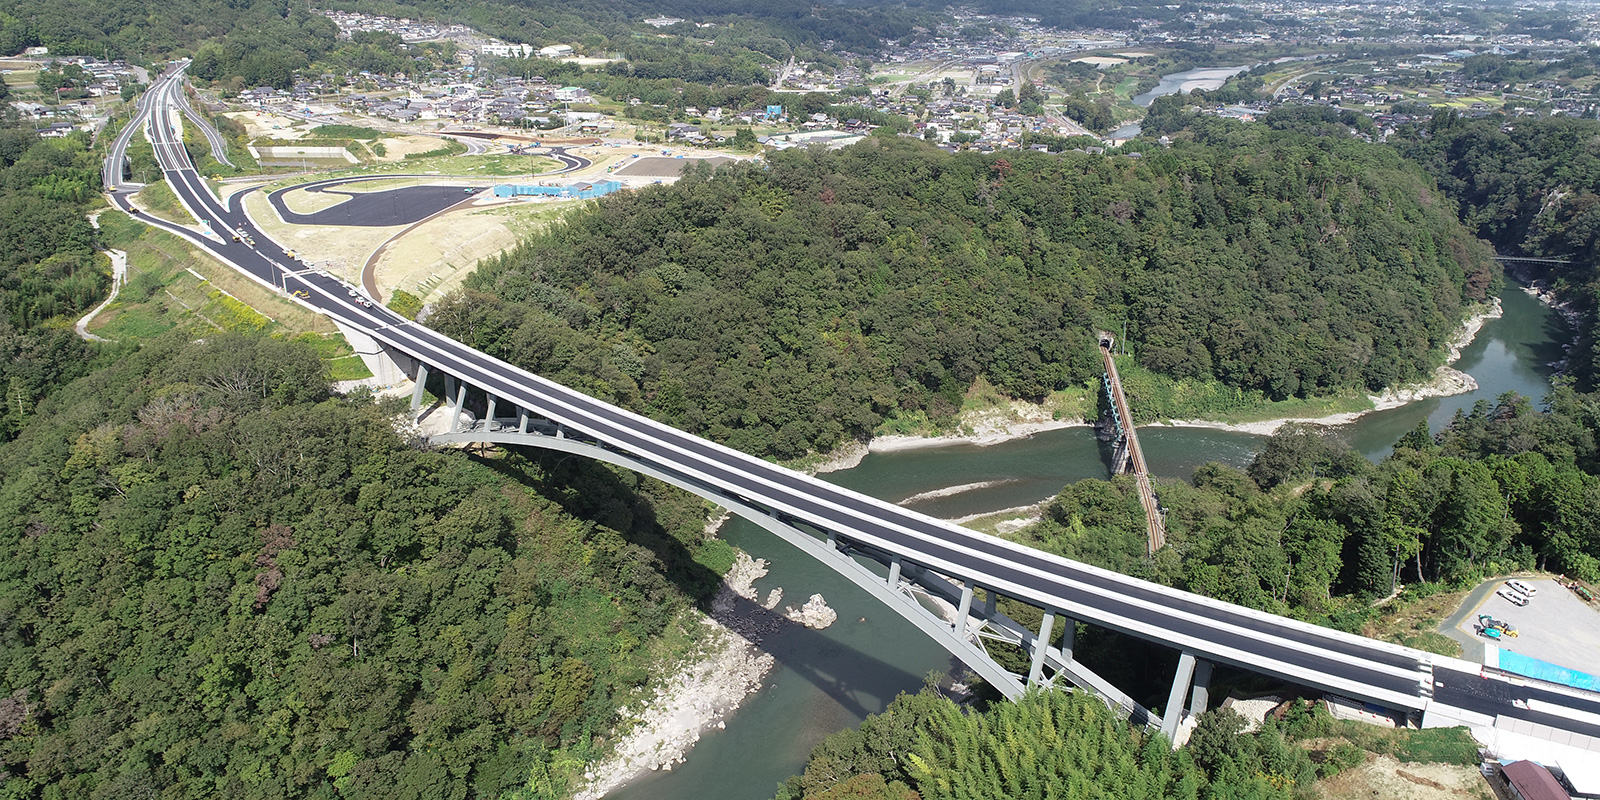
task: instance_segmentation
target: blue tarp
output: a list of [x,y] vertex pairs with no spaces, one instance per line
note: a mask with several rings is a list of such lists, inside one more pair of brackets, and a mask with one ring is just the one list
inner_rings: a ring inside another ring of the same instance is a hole
[[501,198],[517,196],[546,196],[579,199],[591,199],[611,193],[621,188],[621,182],[613,180],[604,180],[592,182],[583,182],[562,186],[518,185],[505,184],[493,187],[495,196]]
[[1501,649],[1498,655],[1498,665],[1501,670],[1549,682],[1592,691],[1600,691],[1600,678],[1592,675],[1515,653],[1509,650]]

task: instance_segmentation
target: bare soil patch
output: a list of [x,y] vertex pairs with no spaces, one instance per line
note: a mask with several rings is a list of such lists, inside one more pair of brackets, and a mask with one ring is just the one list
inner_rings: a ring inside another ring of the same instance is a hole
[[380,257],[376,266],[376,283],[385,294],[395,289],[403,289],[428,301],[442,296],[457,287],[482,259],[495,255],[515,245],[519,238],[560,213],[555,207],[515,204],[481,208],[476,206],[443,215],[422,224],[389,246]]
[[254,192],[243,199],[245,210],[265,233],[286,247],[300,252],[313,263],[325,267],[333,274],[347,277],[353,281],[359,279],[359,270],[373,251],[405,226],[367,227],[290,225],[281,221],[261,192]]
[[439,138],[407,135],[385,138],[378,140],[377,144],[382,144],[385,151],[384,155],[378,157],[380,161],[402,161],[408,155],[423,153],[438,150],[445,145]]
[[1359,767],[1345,771],[1316,785],[1319,795],[1326,800],[1370,800],[1374,798],[1408,798],[1412,800],[1495,800],[1492,789],[1476,767],[1422,763],[1401,763],[1388,756],[1375,756]]
[[252,138],[266,138],[292,140],[303,138],[307,133],[308,127],[304,122],[269,112],[260,111],[231,112],[225,115],[239,122],[245,126],[248,135]]

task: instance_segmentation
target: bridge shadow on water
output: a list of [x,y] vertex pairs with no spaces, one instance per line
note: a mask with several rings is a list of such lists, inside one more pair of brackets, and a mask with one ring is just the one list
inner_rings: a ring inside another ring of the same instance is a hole
[[[901,691],[915,691],[924,678],[868,654],[834,636],[791,620],[783,614],[784,606],[801,606],[806,598],[788,597],[777,607],[770,610],[754,600],[726,592],[717,600],[723,577],[696,560],[690,545],[681,536],[700,537],[704,517],[661,520],[657,510],[678,513],[673,504],[662,504],[668,493],[679,491],[653,480],[578,456],[534,448],[508,447],[505,459],[474,455],[478,462],[539,492],[571,515],[616,530],[628,543],[649,551],[661,576],[702,610],[800,676],[858,719],[874,712]],[[858,622],[841,618],[834,625],[846,625]],[[695,512],[703,508],[696,497]]]

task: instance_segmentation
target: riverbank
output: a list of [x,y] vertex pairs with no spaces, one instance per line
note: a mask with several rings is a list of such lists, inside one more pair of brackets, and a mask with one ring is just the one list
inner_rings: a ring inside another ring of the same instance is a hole
[[[767,562],[740,552],[713,600],[711,613],[698,619],[705,628],[701,646],[680,663],[666,670],[649,696],[619,709],[619,738],[610,756],[585,771],[586,786],[574,795],[574,800],[597,800],[650,771],[669,771],[683,762],[699,740],[709,731],[725,729],[727,719],[758,689],[777,661],[759,645],[796,627],[824,629],[838,618],[821,594],[812,594],[802,606],[778,610],[784,590],[774,587],[763,600],[753,583],[767,574]],[[725,513],[707,524],[708,536],[730,517]]]
[[757,691],[776,661],[772,655],[760,651],[752,642],[759,642],[758,630],[767,628],[737,611],[741,599],[753,599],[753,581],[766,574],[762,564],[742,553],[720,586],[711,615],[698,618],[705,628],[700,648],[668,671],[650,696],[618,709],[620,738],[610,756],[585,771],[586,786],[574,795],[574,800],[597,800],[646,772],[661,770],[669,771],[683,760],[705,732],[725,727],[725,718],[737,710],[747,696]]
[[1394,388],[1368,397],[1372,408],[1317,417],[1286,418],[1236,423],[1202,420],[1172,420],[1156,424],[1174,427],[1202,428],[1266,436],[1270,436],[1283,426],[1291,423],[1333,426],[1349,424],[1369,414],[1398,408],[1420,400],[1464,394],[1477,390],[1479,383],[1471,376],[1450,366],[1460,359],[1463,348],[1472,343],[1487,321],[1503,317],[1503,305],[1498,296],[1488,307],[1468,318],[1448,343],[1445,364],[1437,368],[1431,379]]
[[[888,435],[875,437],[868,442],[849,442],[806,466],[813,475],[856,468],[868,454],[959,445],[989,446],[1052,430],[1090,425],[1082,418],[1060,418],[1055,408],[1012,399],[995,406],[963,414],[957,427],[963,433],[932,436]],[[1367,398],[1370,408],[1315,417],[1288,417],[1241,422],[1194,419],[1167,420],[1142,427],[1159,426],[1197,428],[1269,436],[1285,424],[1298,423],[1332,426],[1348,424],[1368,414],[1394,409],[1424,399],[1458,395],[1474,391],[1479,387],[1474,377],[1450,366],[1460,359],[1463,348],[1472,343],[1486,323],[1503,315],[1502,301],[1497,297],[1478,313],[1469,317],[1446,345],[1446,360],[1429,380],[1390,389]],[[1528,292],[1562,313],[1552,297],[1529,288]]]
[[882,453],[923,448],[934,448],[962,444],[988,446],[1052,430],[1090,425],[1081,418],[1058,418],[1056,409],[1046,405],[1012,399],[993,407],[964,413],[957,428],[964,433],[932,436],[901,435],[897,434],[874,437],[869,443],[851,442],[832,451],[810,467],[809,471],[816,474],[853,469],[870,453]]

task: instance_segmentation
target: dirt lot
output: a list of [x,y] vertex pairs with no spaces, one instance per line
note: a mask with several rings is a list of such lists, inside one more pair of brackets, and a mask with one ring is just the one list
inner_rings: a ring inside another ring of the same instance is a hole
[[385,154],[378,159],[382,161],[403,161],[407,155],[428,152],[441,149],[444,145],[443,141],[435,137],[419,136],[398,136],[380,139],[375,142],[384,146]]
[[421,225],[387,248],[379,259],[376,269],[377,283],[385,295],[395,287],[416,294],[426,302],[437,299],[456,287],[469,274],[479,261],[514,246],[519,238],[558,216],[568,204],[513,203],[471,207],[444,215]]
[[1495,794],[1476,767],[1423,763],[1401,763],[1388,756],[1374,756],[1363,765],[1318,783],[1316,787],[1321,797],[1327,800],[1372,800],[1376,798],[1406,798],[1410,800],[1459,800],[1466,798],[1493,800]]
[[244,200],[245,209],[264,232],[286,247],[299,251],[315,264],[324,265],[335,275],[342,275],[342,270],[348,270],[349,277],[354,278],[370,254],[404,226],[372,227],[323,226],[306,226],[288,225],[280,221],[261,192],[250,193]]
[[1472,636],[1478,614],[1487,614],[1510,623],[1520,631],[1517,638],[1503,638],[1493,643],[1499,648],[1581,671],[1596,672],[1595,664],[1600,664],[1600,609],[1585,603],[1570,591],[1550,579],[1524,578],[1525,582],[1537,588],[1538,594],[1526,607],[1518,607],[1491,592],[1477,609],[1466,614],[1458,629]]
[[264,111],[232,112],[225,115],[245,125],[249,137],[254,138],[264,137],[273,139],[292,140],[303,138],[309,128],[308,124],[302,121]]

